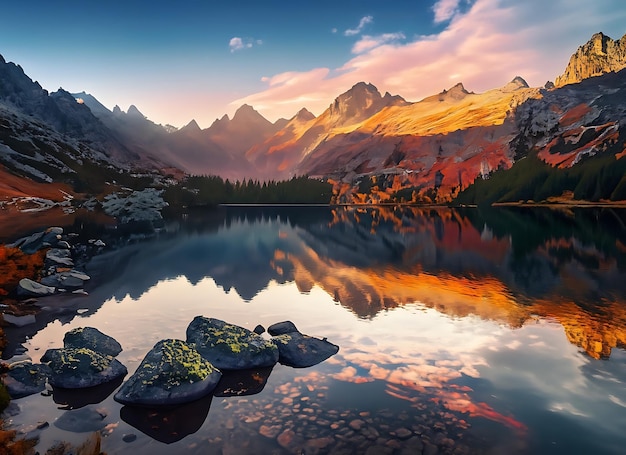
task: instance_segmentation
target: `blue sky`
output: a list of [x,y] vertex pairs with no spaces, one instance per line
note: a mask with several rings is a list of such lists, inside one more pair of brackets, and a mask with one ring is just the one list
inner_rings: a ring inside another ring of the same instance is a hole
[[561,74],[572,52],[599,30],[617,40],[626,32],[626,3],[622,0],[536,0],[342,1],[293,2],[283,1],[211,3],[203,1],[147,2],[134,0],[99,2],[71,1],[55,2],[34,0],[29,2],[8,2],[0,8],[0,52],[7,60],[20,64],[28,75],[49,90],[88,91],[111,109],[116,104],[125,110],[133,103],[152,121],[182,126],[194,118],[204,128],[226,113],[230,115],[244,102],[252,105],[270,120],[293,116],[302,106],[319,115],[333,99],[359,81],[371,82],[380,89],[416,101],[462,81],[468,90],[479,92],[503,85],[518,74],[536,87]]

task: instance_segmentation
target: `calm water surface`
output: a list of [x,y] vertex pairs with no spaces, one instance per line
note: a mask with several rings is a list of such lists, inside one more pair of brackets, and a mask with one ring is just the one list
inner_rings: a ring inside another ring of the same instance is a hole
[[[265,208],[225,208],[168,221],[159,233],[148,238],[119,236],[82,224],[83,235],[104,235],[110,247],[90,262],[87,271],[93,277],[88,296],[40,301],[44,309],[33,326],[7,329],[11,342],[5,357],[22,349],[36,362],[48,348],[61,347],[64,333],[75,327],[92,326],[119,340],[124,349],[118,358],[132,374],[152,345],[164,338],[184,338],[186,327],[197,314],[222,319],[251,329],[290,319],[304,333],[325,338],[341,347],[338,354],[313,368],[295,369],[276,364],[272,371],[256,372],[257,385],[268,379],[260,393],[238,396],[216,396],[176,409],[158,411],[121,407],[105,390],[101,396],[32,396],[16,400],[21,413],[7,419],[14,428],[28,432],[40,421],[51,425],[38,431],[40,454],[60,439],[79,444],[93,431],[64,430],[63,420],[82,412],[98,412],[105,417],[94,425],[103,433],[102,450],[107,453],[397,453],[622,454],[626,443],[626,211],[607,209],[555,212],[548,209],[432,210],[405,208]],[[81,233],[80,224],[65,229]]]

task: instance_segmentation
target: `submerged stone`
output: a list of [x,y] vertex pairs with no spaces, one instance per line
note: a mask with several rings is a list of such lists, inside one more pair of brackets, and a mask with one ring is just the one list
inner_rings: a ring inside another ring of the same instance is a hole
[[67,411],[58,418],[54,423],[55,426],[63,430],[79,433],[98,431],[102,429],[106,426],[105,420],[107,415],[99,410],[90,406],[77,410]]
[[116,379],[127,374],[127,368],[111,356],[100,354],[88,348],[63,348],[59,349],[48,349],[40,361],[48,364],[51,370],[51,375],[49,379],[50,384],[56,387],[69,388],[78,388],[93,387]]
[[313,337],[296,332],[291,332],[273,337],[280,352],[279,362],[285,365],[300,368],[312,366],[317,364],[325,360],[338,352],[339,347],[325,340]]
[[39,364],[33,364],[29,362],[25,362],[12,365],[3,380],[4,383],[12,399],[16,399],[28,396],[43,391],[45,388],[46,381],[51,372],[47,365]]
[[104,355],[117,356],[122,350],[121,344],[113,338],[92,327],[86,327],[82,328],[76,328],[66,333],[63,340],[65,348],[87,348]]
[[218,368],[228,370],[238,370],[273,366],[278,360],[279,355],[277,346],[273,341],[265,339],[248,329],[216,319],[196,316],[186,330],[187,342],[195,344],[196,348],[200,354]]
[[176,405],[199,399],[211,393],[219,381],[222,373],[199,354],[194,347],[181,340],[168,339],[158,342],[147,354],[133,375],[126,381],[113,398],[121,404],[151,406]]

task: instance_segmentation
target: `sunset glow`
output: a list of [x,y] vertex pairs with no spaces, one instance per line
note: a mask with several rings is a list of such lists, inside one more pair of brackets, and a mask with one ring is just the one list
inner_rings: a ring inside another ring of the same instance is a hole
[[[153,122],[181,127],[195,118],[203,129],[225,114],[232,115],[241,104],[248,103],[270,120],[293,117],[304,106],[318,116],[336,96],[360,81],[374,83],[380,91],[398,94],[410,101],[418,101],[462,81],[467,89],[478,93],[502,86],[519,74],[534,88],[558,77],[575,47],[599,30],[615,38],[623,36],[626,11],[619,0],[542,2],[538,0],[514,3],[503,0],[433,0],[419,3],[403,1],[385,5],[370,0],[356,3],[320,2],[295,8],[284,2],[237,2],[237,6],[182,3],[173,10],[164,4],[147,4],[138,1],[118,2],[72,8],[71,4],[55,5],[40,1],[26,9],[18,3],[4,6],[0,30],[1,54],[9,61],[19,62],[28,74],[37,75],[42,86],[51,92],[61,87],[72,92],[87,91],[111,110],[116,104],[125,110],[133,103]],[[85,41],[74,39],[87,33]]]

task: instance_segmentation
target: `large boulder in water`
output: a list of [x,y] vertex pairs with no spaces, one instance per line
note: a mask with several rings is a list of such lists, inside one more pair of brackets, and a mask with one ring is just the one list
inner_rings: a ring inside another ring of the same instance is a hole
[[40,364],[33,364],[29,361],[12,365],[3,379],[3,381],[12,399],[16,399],[28,396],[43,391],[45,388],[46,381],[51,372],[50,368],[46,365]]
[[175,405],[189,402],[203,397],[211,393],[219,381],[222,373],[199,354],[194,347],[181,340],[168,339],[160,341],[149,351],[135,372],[122,386],[114,396],[115,400],[123,404],[131,405],[154,406]]
[[48,363],[51,370],[51,375],[48,382],[55,387],[70,388],[78,388],[93,387],[116,379],[127,374],[127,368],[111,356],[100,354],[88,348],[63,348],[59,349],[48,349],[41,359],[42,363]]
[[282,334],[273,337],[280,352],[279,361],[282,364],[298,368],[310,367],[319,363],[325,360],[338,352],[339,347],[329,342],[325,339],[321,339],[309,336],[296,331]]
[[66,333],[63,340],[65,348],[88,348],[101,354],[116,357],[122,350],[121,344],[113,338],[101,332],[97,329],[92,327],[84,327],[74,329]]
[[226,370],[238,370],[273,366],[278,360],[279,355],[277,346],[273,341],[265,339],[248,329],[216,319],[196,316],[186,330],[187,343],[195,343],[196,348],[200,354],[218,368]]

